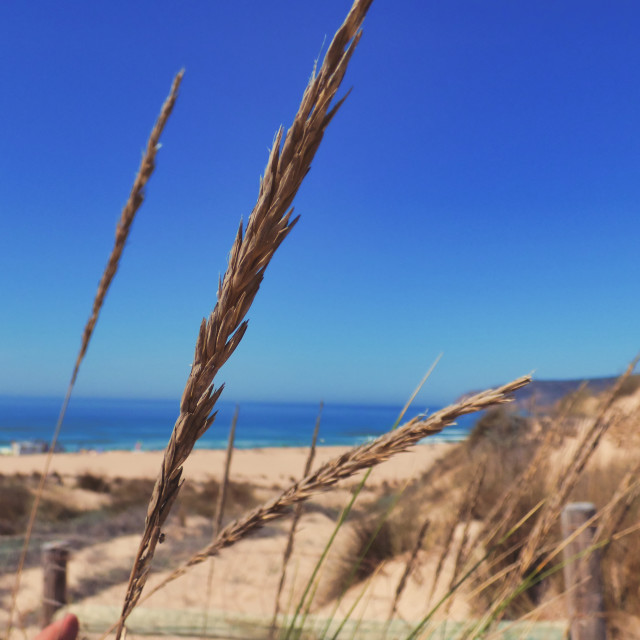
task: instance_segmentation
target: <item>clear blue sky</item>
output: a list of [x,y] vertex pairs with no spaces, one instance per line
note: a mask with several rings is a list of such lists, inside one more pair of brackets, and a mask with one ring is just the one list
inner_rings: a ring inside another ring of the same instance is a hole
[[[638,249],[640,237],[640,5],[635,2],[560,2],[375,0],[344,84],[354,90],[331,126],[294,205],[302,219],[273,260],[252,311],[248,334],[217,380],[227,382],[226,399],[397,402],[404,400],[440,351],[445,354],[421,399],[443,403],[470,389],[500,383],[535,369],[541,379],[618,374],[639,349]],[[2,62],[0,148],[0,393],[63,395],[98,281],[113,243],[114,230],[152,126],[177,70],[187,69],[178,104],[164,134],[157,165],[77,383],[78,396],[179,397],[188,373],[199,322],[214,307],[216,289],[239,219],[251,211],[275,130],[291,122],[315,59],[349,10],[349,0],[275,0],[271,2],[50,2],[0,3],[0,58]]]

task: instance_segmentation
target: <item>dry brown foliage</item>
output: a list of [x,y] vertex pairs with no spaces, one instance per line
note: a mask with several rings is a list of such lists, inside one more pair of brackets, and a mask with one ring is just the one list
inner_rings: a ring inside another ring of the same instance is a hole
[[[521,473],[507,488],[503,495],[497,500],[489,513],[485,518],[482,527],[477,536],[477,540],[485,548],[505,533],[509,522],[512,518],[513,509],[530,489],[533,481],[545,465],[551,451],[559,437],[558,433],[553,425],[545,424],[546,432],[533,457]],[[579,393],[587,386],[584,382],[574,394],[570,394],[569,399],[563,403],[563,407],[555,422],[557,424],[562,424],[573,410],[575,403],[575,393]]]
[[538,519],[521,554],[518,570],[511,580],[518,580],[529,570],[537,554],[541,542],[548,534],[553,524],[557,519],[561,511],[587,462],[599,443],[602,436],[610,425],[612,419],[608,413],[620,389],[632,372],[638,360],[636,357],[605,398],[598,413],[594,418],[590,427],[583,435],[573,459],[568,463],[560,477],[558,489],[550,497]]
[[[485,619],[500,619],[509,608],[511,615],[519,615],[534,603],[528,599],[530,594],[536,600],[542,596],[537,587],[517,602],[512,597],[530,574],[536,575],[549,566],[550,561],[556,557],[563,544],[553,529],[564,506],[574,491],[590,458],[607,430],[617,419],[617,414],[612,409],[620,389],[635,366],[635,360],[614,386],[601,397],[597,413],[591,417],[577,439],[577,445],[571,456],[563,461],[556,474],[556,485],[551,492],[539,483],[545,475],[545,467],[541,465],[536,474],[534,466],[541,462],[541,452],[550,452],[549,438],[545,438],[536,455],[532,456],[532,463],[519,479],[527,478],[529,485],[537,483],[535,489],[527,491],[520,483],[516,481],[517,491],[509,495],[508,502],[514,509],[512,520],[542,497],[545,502],[534,520],[527,521],[505,544],[511,546],[522,546],[516,557],[512,552],[505,555],[504,560],[510,564],[503,568],[498,579],[487,578],[487,583],[492,582],[496,584],[496,591],[492,594],[483,615]],[[604,515],[606,519],[608,514],[627,494],[622,488],[619,492],[609,491],[597,516]],[[506,519],[502,524],[502,530],[511,525]],[[497,545],[498,554],[505,545]],[[564,427],[558,424],[559,431]]]

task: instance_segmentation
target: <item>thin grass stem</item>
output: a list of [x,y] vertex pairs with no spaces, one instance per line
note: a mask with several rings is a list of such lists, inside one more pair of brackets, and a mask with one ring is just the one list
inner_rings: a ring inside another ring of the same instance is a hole
[[[234,447],[235,435],[240,406],[236,405],[230,428],[225,458],[225,464],[224,473],[220,489],[218,495],[212,533],[212,541],[217,536],[221,528],[225,507],[228,488],[230,469]],[[205,599],[205,607],[203,625],[203,635],[206,635],[208,620],[208,615],[211,597],[214,567],[214,559],[210,558]]]
[[[270,634],[273,638],[277,622],[277,618],[280,610],[280,599],[282,590],[285,582],[287,566],[291,557],[293,551],[295,534],[303,509],[303,504],[299,503],[295,507],[287,542],[283,556],[282,569],[275,600],[274,612],[271,625],[271,630]],[[317,440],[321,419],[324,404],[321,401],[312,437],[311,444],[305,465],[303,477],[308,475],[311,471],[315,457]]]
[[387,520],[394,509],[409,483],[408,479],[400,491],[398,491],[383,515],[379,520],[377,525],[359,556],[351,569],[330,616],[322,633],[322,638],[326,635],[328,628],[332,622],[345,595],[353,583],[358,570],[362,564],[376,538]]
[[91,314],[84,329],[81,344],[52,437],[30,513],[23,546],[15,576],[6,631],[7,640],[10,636],[21,578],[39,505],[49,472],[51,463],[68,406],[82,362],[85,356],[101,311],[107,293],[118,268],[134,218],[144,199],[146,186],[155,168],[155,160],[161,135],[174,107],[184,72],[180,71],[175,77],[169,95],[162,106],[160,114],[150,135],[141,163],[128,199],[122,211],[116,230],[115,242],[99,284],[93,303]]
[[408,579],[415,567],[417,556],[421,548],[428,529],[431,523],[430,517],[427,517],[422,524],[416,537],[415,543],[411,553],[407,560],[403,573],[398,583],[394,594],[394,598],[389,612],[388,619],[389,623],[392,620],[397,610],[398,603],[407,583]]
[[[370,589],[373,581],[383,567],[379,566],[366,582],[363,588],[347,612],[347,613],[334,633],[331,640],[337,640],[342,630],[353,614],[355,610],[365,595]],[[367,601],[359,618],[353,629],[351,639],[355,638],[358,632],[366,611],[366,607],[369,601]]]
[[[289,634],[309,593],[310,587],[317,575],[320,568],[326,559],[339,531],[349,515],[358,497],[366,484],[373,469],[368,469],[358,485],[353,492],[349,502],[343,510],[330,537],[327,542],[320,557],[317,562],[306,586],[300,601],[294,614],[290,627],[285,640],[289,640]],[[391,431],[395,430],[401,422],[409,408],[424,385],[432,373],[442,357],[442,353],[440,353],[432,364],[416,387],[403,407],[391,428]],[[327,633],[327,628],[324,629],[323,636]],[[331,617],[335,614],[335,609]]]
[[501,538],[494,545],[487,549],[484,555],[471,566],[451,588],[449,592],[445,593],[435,605],[414,627],[411,631],[406,640],[413,640],[420,635],[438,610],[451,596],[491,555],[495,549],[496,549],[513,535],[527,520],[533,516],[542,505],[542,501],[532,509]]
[[469,539],[469,531],[472,519],[473,510],[476,505],[481,490],[485,472],[485,468],[482,464],[477,470],[467,494],[468,498],[465,505],[463,521],[465,523],[460,544],[457,550],[451,584],[455,581],[459,574],[461,568],[468,558],[467,546]]

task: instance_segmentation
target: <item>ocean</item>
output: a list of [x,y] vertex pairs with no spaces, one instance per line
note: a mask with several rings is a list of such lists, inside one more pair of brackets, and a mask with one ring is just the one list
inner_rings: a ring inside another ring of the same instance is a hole
[[[72,396],[58,442],[69,452],[85,449],[108,450],[128,450],[137,447],[143,450],[157,450],[165,447],[178,413],[178,400],[155,400],[76,398]],[[312,403],[240,402],[235,442],[236,448],[279,447],[305,447],[309,445],[320,405]],[[402,406],[328,404],[324,406],[319,433],[318,445],[355,445],[377,437],[392,427]],[[39,440],[50,442],[62,402],[62,398],[0,396],[0,447],[9,447],[12,441]],[[217,405],[218,414],[211,428],[196,444],[196,448],[219,449],[226,448],[228,433],[236,403],[219,401]],[[427,438],[425,442],[457,441],[465,439],[478,415],[464,417],[438,435]],[[406,418],[410,418],[423,408],[408,411]]]

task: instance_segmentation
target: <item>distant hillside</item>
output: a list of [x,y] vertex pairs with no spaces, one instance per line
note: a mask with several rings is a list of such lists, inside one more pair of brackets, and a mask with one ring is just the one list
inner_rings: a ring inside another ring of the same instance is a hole
[[[528,409],[533,401],[537,407],[542,408],[549,407],[566,395],[578,389],[581,384],[586,380],[590,392],[599,393],[612,386],[618,378],[617,376],[585,379],[557,380],[536,380],[514,394],[515,404],[522,409]],[[469,397],[478,391],[473,391],[463,395],[461,399]]]

